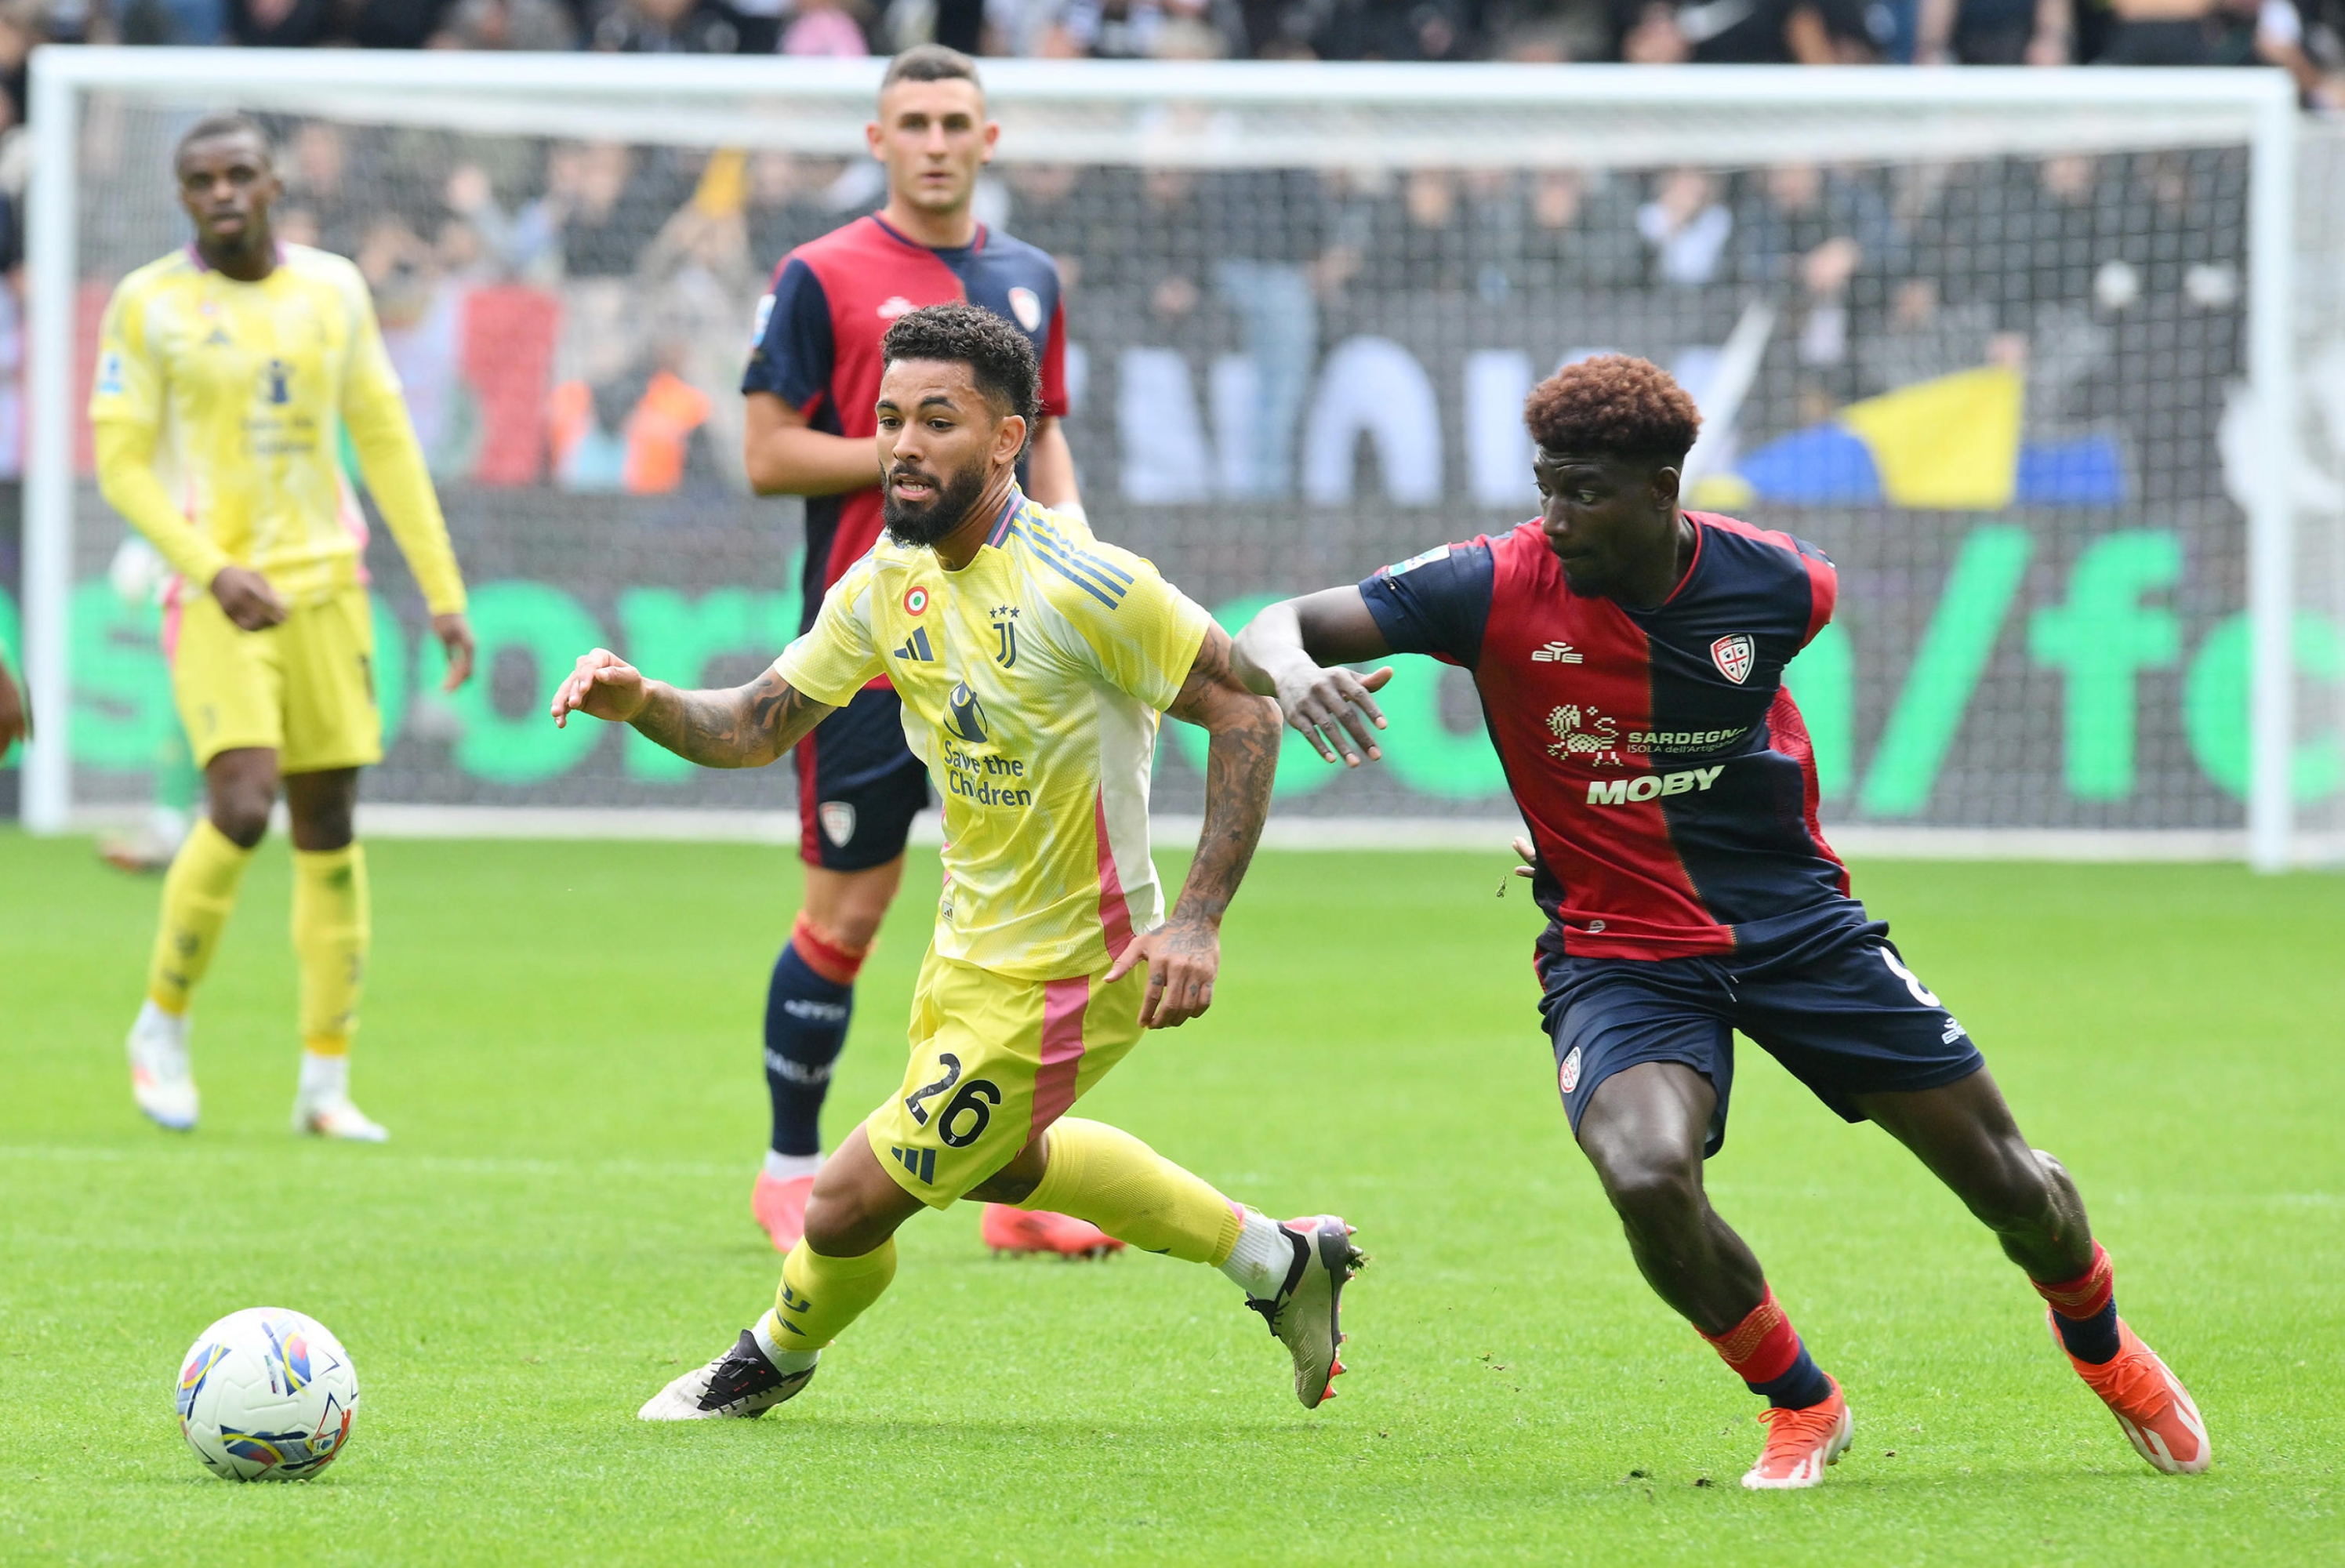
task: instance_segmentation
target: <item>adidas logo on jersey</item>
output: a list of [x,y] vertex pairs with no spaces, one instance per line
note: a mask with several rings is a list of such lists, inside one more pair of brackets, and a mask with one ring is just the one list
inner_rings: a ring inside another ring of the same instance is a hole
[[1584,657],[1566,642],[1551,641],[1530,653],[1531,662],[1538,663],[1582,663]]
[[889,1152],[909,1172],[925,1184],[933,1185],[936,1151],[932,1148],[916,1148],[891,1145]]
[[925,626],[915,629],[906,643],[892,651],[892,656],[917,662],[936,662]]

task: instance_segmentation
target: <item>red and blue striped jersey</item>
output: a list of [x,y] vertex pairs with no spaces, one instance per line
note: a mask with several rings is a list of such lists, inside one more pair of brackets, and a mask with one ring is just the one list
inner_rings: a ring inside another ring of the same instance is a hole
[[1784,665],[1831,620],[1836,592],[1835,569],[1815,546],[1721,515],[1687,512],[1695,528],[1694,556],[1670,596],[1649,610],[1573,593],[1538,522],[1435,551],[1381,571],[1360,587],[1392,650],[1428,653],[1473,673],[1492,740],[1537,851],[1534,895],[1551,920],[1540,947],[1580,956],[1656,959],[1733,951],[1740,928],[1849,896],[1847,873],[1819,829],[1817,776],[1806,727],[1781,677]]
[[[875,216],[866,216],[791,251],[777,268],[770,292],[759,303],[742,392],[771,392],[805,414],[813,429],[865,440],[875,437],[881,337],[897,317],[929,305],[960,302],[978,304],[1016,325],[1032,342],[1041,366],[1042,412],[1054,419],[1067,413],[1063,309],[1060,278],[1051,256],[1037,248],[980,225],[971,245],[939,249],[916,243]],[[877,482],[868,489],[807,499],[801,631],[812,627],[827,589],[871,548],[882,527],[882,496]]]

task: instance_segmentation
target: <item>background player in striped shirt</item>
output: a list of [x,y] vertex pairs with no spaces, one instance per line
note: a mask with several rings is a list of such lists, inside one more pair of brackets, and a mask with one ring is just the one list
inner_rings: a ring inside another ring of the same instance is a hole
[[188,1057],[189,1004],[214,953],[282,780],[293,833],[293,940],[299,969],[299,1028],[303,1054],[292,1121],[299,1131],[378,1142],[387,1134],[350,1102],[348,1061],[371,936],[366,861],[352,835],[359,768],[381,760],[363,558],[366,522],[338,458],[343,433],[425,596],[447,658],[446,690],[467,678],[474,657],[462,583],[362,276],[347,259],[273,238],[269,213],[279,187],[267,136],[245,116],[215,114],[194,124],[174,154],[179,198],[197,231],[193,243],[134,272],[117,288],[105,315],[90,414],[105,498],[160,551],[179,577],[168,597],[165,637],[177,703],[207,786],[208,814],[190,832],[168,872],[146,1000],[127,1040],[137,1104],[163,1127],[192,1129],[199,1108]]
[[1491,737],[1531,837],[1518,844],[1548,921],[1535,956],[1561,1098],[1649,1282],[1769,1404],[1770,1435],[1746,1487],[1812,1486],[1851,1441],[1848,1403],[1802,1345],[1749,1247],[1709,1203],[1702,1163],[1722,1145],[1733,1069],[1732,1030],[1748,1035],[1847,1120],[1873,1119],[1905,1145],[1987,1225],[2046,1302],[2056,1340],[2145,1459],[2168,1473],[2203,1471],[2210,1451],[2188,1392],[2116,1313],[2112,1271],[2066,1170],[2026,1142],[1966,1030],[1905,965],[1819,831],[1814,756],[1782,670],[1832,617],[1838,577],[1820,551],[1790,536],[1680,506],[1679,470],[1700,426],[1693,401],[1663,370],[1642,359],[1607,355],[1571,365],[1533,390],[1527,410],[1544,514],[1505,536],[1432,550],[1366,580],[1270,607],[1238,639],[1238,669],[1332,760],[1376,758],[1376,678],[1324,667],[1406,652],[1426,652],[1473,672]]
[[[1014,477],[1041,407],[1031,344],[1009,323],[975,307],[948,304],[907,314],[887,333],[876,453],[887,482],[887,535],[829,591],[815,624],[759,680],[732,691],[682,692],[652,681],[604,649],[584,655],[552,703],[557,723],[574,711],[624,723],[697,764],[731,767],[768,764],[883,669],[894,673],[907,742],[922,756],[946,804],[945,882],[911,1016],[912,1055],[902,1086],[823,1165],[773,1308],[726,1353],[676,1380],[643,1407],[645,1420],[754,1417],[802,1390],[826,1347],[885,1290],[896,1269],[894,1233],[911,1215],[969,1197],[1063,1210],[1142,1249],[1218,1266],[1291,1351],[1298,1399],[1314,1408],[1333,1390],[1341,1290],[1359,1262],[1344,1221],[1329,1215],[1280,1224],[1233,1203],[1124,1132],[1062,1114],[1152,1027],[1175,1027],[1209,1008],[1219,964],[1218,925],[1247,866],[1268,809],[1279,734],[1277,713],[1231,677],[1228,636],[1146,561],[1025,498]],[[1203,835],[1169,923],[1148,845],[1148,783],[1161,712],[1211,732]]]
[[[974,63],[957,51],[929,44],[898,54],[885,75],[868,143],[888,177],[886,207],[794,250],[781,261],[759,313],[745,380],[745,466],[757,491],[807,496],[803,631],[812,626],[826,591],[868,551],[880,532],[882,504],[872,442],[883,331],[912,308],[965,300],[1011,321],[1032,347],[1041,369],[1041,409],[1020,476],[1035,501],[1081,520],[1074,465],[1058,420],[1067,410],[1064,324],[1059,275],[1048,254],[978,223],[971,209],[980,167],[990,159],[1000,127],[989,120]],[[772,1116],[769,1148],[753,1190],[753,1213],[783,1252],[796,1244],[821,1148],[817,1118],[851,1019],[854,981],[899,883],[910,821],[929,802],[926,770],[906,747],[888,673],[878,674],[797,747],[805,902],[773,969],[765,1019],[765,1059]],[[1094,1228],[1060,1216],[995,1206],[985,1213],[984,1236],[996,1248],[1085,1253],[1115,1245]]]

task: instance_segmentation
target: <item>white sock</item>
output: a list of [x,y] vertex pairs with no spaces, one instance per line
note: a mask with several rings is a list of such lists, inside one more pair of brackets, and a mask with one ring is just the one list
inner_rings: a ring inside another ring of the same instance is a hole
[[822,1155],[787,1155],[769,1149],[764,1157],[764,1171],[766,1176],[783,1181],[816,1174],[823,1162]]
[[778,1371],[788,1373],[808,1370],[819,1361],[821,1351],[784,1351],[776,1343],[769,1325],[773,1315],[770,1310],[757,1320],[751,1332],[759,1350]]
[[149,1043],[167,1042],[183,1053],[187,1047],[190,1014],[172,1015],[148,997],[143,1004],[134,1029]]
[[1293,1268],[1295,1246],[1291,1231],[1250,1208],[1244,1213],[1241,1235],[1227,1259],[1218,1267],[1224,1276],[1239,1285],[1251,1300],[1274,1299]]
[[305,1050],[302,1054],[298,1098],[305,1105],[315,1106],[338,1102],[348,1099],[349,1061],[348,1056],[325,1056]]

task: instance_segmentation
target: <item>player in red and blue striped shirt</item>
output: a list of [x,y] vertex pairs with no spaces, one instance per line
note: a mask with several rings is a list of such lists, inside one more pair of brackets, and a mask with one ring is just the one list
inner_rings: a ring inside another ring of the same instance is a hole
[[1838,577],[1822,551],[1787,535],[1680,505],[1680,469],[1700,425],[1691,398],[1643,359],[1608,355],[1571,365],[1532,391],[1527,409],[1543,514],[1506,535],[1435,549],[1365,580],[1269,608],[1238,639],[1242,673],[1332,761],[1377,757],[1376,676],[1323,667],[1417,652],[1469,669],[1529,839],[1517,842],[1548,922],[1534,959],[1563,1103],[1648,1280],[1768,1402],[1769,1440],[1746,1487],[1812,1486],[1850,1444],[1848,1404],[1795,1332],[1750,1249],[1709,1204],[1702,1163],[1722,1143],[1739,1029],[1848,1120],[1875,1120],[1917,1155],[1992,1230],[2046,1300],[2058,1341],[2145,1458],[2166,1472],[2198,1472],[2210,1457],[2206,1431],[2186,1390],[2116,1314],[2111,1269],[2067,1172],[2024,1138],[1972,1039],[1871,919],[1819,828],[1813,752],[1782,671],[1832,616]]

